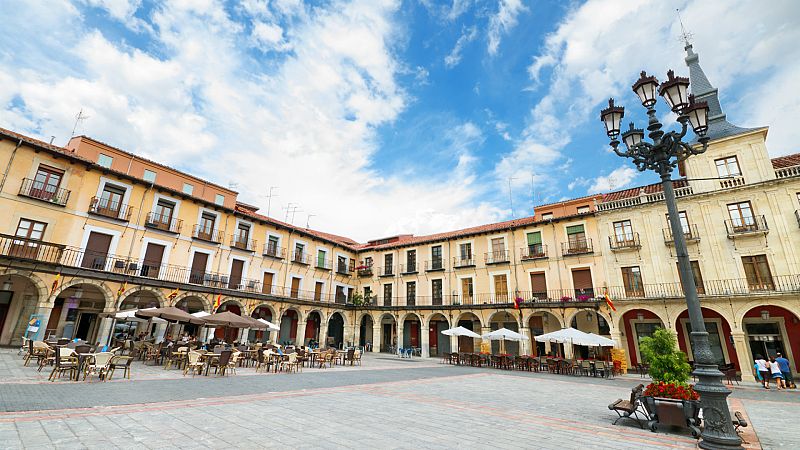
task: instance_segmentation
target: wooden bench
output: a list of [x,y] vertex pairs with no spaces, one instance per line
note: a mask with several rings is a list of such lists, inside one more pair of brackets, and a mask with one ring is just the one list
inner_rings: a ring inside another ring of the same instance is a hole
[[[640,428],[644,429],[644,424],[648,417],[648,415],[644,410],[641,400],[642,393],[644,388],[643,384],[640,384],[631,390],[630,400],[619,399],[608,405],[608,409],[616,412],[619,417],[612,423],[615,424],[623,418],[628,418],[636,421]],[[643,417],[639,417],[641,413]]]

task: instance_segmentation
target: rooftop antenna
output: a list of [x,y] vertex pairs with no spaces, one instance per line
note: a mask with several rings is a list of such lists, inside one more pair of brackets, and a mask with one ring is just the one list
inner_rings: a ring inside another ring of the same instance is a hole
[[511,213],[512,220],[515,216],[514,217],[513,200],[512,189],[511,185],[512,181],[516,179],[515,177],[509,177],[508,181],[509,193],[509,197]]
[[234,191],[238,188],[239,184],[236,182],[231,181],[231,182],[228,183],[228,186],[230,190],[234,190]]
[[269,189],[269,193],[267,196],[268,202],[268,206],[266,215],[269,217],[270,213],[271,205],[271,199],[278,196],[278,194],[273,194],[273,189],[277,189],[279,188],[275,186],[271,186]]
[[300,209],[299,208],[298,210],[299,206],[294,206],[292,210],[292,215],[291,219],[290,224],[294,225],[295,214],[298,212],[304,212]]
[[76,116],[76,118],[73,129],[71,134],[71,138],[75,136],[75,132],[79,123],[81,123],[85,120],[89,118],[89,116],[84,115],[81,108]]
[[681,28],[681,35],[679,38],[680,41],[683,41],[686,46],[690,45],[693,39],[693,35],[691,32],[687,31],[682,21],[679,7],[676,11],[679,21]]
[[291,202],[289,202],[286,206],[286,207],[281,208],[286,211],[285,216],[284,222],[288,222],[288,217],[289,213],[292,208],[296,208],[299,206]]
[[534,173],[531,173],[531,180],[530,184],[531,190],[531,199],[532,205],[531,203],[532,209],[532,215],[535,215],[535,206],[536,202],[535,201],[534,180],[535,176]]
[[53,135],[51,135],[51,140],[50,138],[49,144],[51,144],[52,145],[55,138],[55,136]]
[[306,229],[310,229],[309,224],[310,218],[317,216],[314,214],[308,214],[307,216]]

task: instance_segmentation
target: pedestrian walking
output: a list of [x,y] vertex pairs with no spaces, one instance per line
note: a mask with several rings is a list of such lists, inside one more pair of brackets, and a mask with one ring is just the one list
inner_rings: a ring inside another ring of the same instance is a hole
[[785,386],[788,388],[794,388],[793,377],[788,359],[784,358],[781,353],[777,353],[775,360],[778,364],[783,375]]
[[779,364],[775,361],[775,357],[771,357],[769,362],[772,379],[775,380],[778,390],[785,389],[785,385],[782,373],[781,372]]
[[757,369],[759,375],[762,381],[762,385],[763,385],[765,389],[769,389],[769,381],[771,378],[771,369],[769,363],[761,356],[763,355],[757,354],[755,360],[755,365]]

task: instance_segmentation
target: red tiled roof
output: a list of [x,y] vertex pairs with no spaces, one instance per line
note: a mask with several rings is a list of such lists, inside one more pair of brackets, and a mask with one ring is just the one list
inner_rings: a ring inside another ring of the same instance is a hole
[[33,138],[26,136],[4,128],[0,127],[0,134],[4,135],[15,140],[19,140],[30,145],[43,148],[66,155],[79,160],[94,164],[95,162],[87,158],[80,156],[69,150],[63,147],[58,146]]
[[788,155],[771,159],[772,164],[774,169],[778,169],[788,167],[800,165],[800,153],[795,153],[797,154]]
[[255,212],[251,209],[241,205],[242,204],[237,204],[235,208],[236,212],[253,218],[265,222],[312,236],[355,250],[358,243],[352,239],[332,234],[310,229],[298,227],[293,225]]
[[[653,184],[636,187],[609,193],[604,195],[602,201],[603,203],[607,202],[636,197],[640,195],[642,191],[646,194],[650,194],[657,193],[662,191],[661,183],[655,183]],[[678,188],[687,186],[688,182],[682,179],[673,181],[673,187],[677,189]]]

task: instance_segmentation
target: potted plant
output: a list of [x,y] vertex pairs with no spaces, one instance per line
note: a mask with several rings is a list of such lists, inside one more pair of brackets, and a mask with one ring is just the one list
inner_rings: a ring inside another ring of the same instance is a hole
[[649,372],[653,382],[647,386],[643,395],[643,399],[650,418],[649,425],[651,430],[655,431],[657,425],[674,426],[689,428],[695,437],[699,436],[700,417],[699,395],[688,382],[691,372],[691,368],[687,361],[686,355],[678,349],[676,337],[667,330],[659,328],[649,337],[642,338],[639,345],[640,351],[644,360],[648,362],[650,367]]
[[353,293],[350,299],[350,303],[354,306],[361,306],[365,304],[364,301],[364,297],[361,293],[357,292],[356,292],[354,293]]

